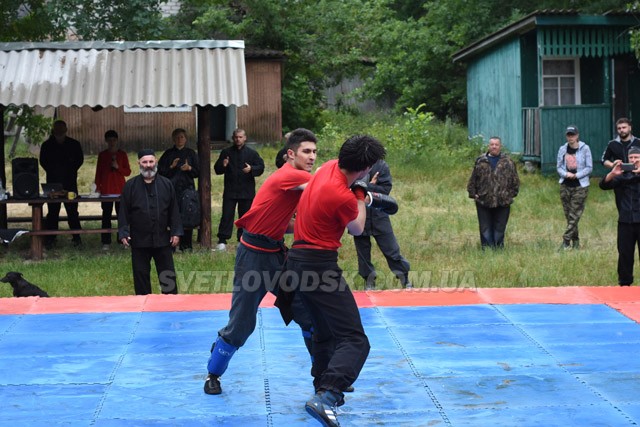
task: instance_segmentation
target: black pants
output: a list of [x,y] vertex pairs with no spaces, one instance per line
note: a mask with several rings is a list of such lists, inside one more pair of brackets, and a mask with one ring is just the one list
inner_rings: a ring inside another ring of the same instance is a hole
[[[60,201],[55,203],[47,203],[48,211],[45,222],[46,230],[58,230],[59,217],[61,206]],[[72,230],[77,230],[81,229],[78,210],[78,203],[64,203],[65,209],[67,214],[69,227]],[[45,241],[47,242],[51,242],[55,240],[56,236],[46,236]],[[79,234],[73,234],[73,241],[80,241],[81,239]]]
[[504,238],[507,224],[510,212],[510,206],[491,208],[484,207],[477,203],[476,203],[478,219],[479,221],[480,236],[482,248],[488,247],[495,248],[500,248],[504,247]]
[[151,265],[150,263],[153,258],[159,279],[160,286],[162,294],[178,294],[177,289],[176,276],[173,259],[172,246],[168,246],[153,248],[137,248],[131,247],[132,264],[134,283],[134,288],[136,295],[146,295],[152,293],[150,275]]
[[189,228],[184,228],[184,232],[183,236],[180,237],[180,242],[179,246],[181,250],[190,249],[192,249],[193,233],[193,229]]
[[637,245],[640,251],[640,223],[622,223],[618,222],[618,229],[617,243],[618,255],[618,281],[620,285],[631,285],[634,280],[633,272],[635,259],[635,249]]
[[291,275],[292,283],[298,283],[297,292],[310,315],[314,327],[312,352],[313,356],[312,374],[315,390],[329,390],[341,393],[356,380],[367,358],[370,348],[369,340],[365,334],[357,305],[352,293],[342,276],[342,270],[337,266],[337,251],[302,250],[293,248],[289,251],[287,259],[287,274]]
[[[231,238],[234,224],[236,206],[237,204],[238,216],[240,218],[250,209],[253,199],[240,199],[224,198],[223,196],[222,213],[219,225],[217,237],[218,237],[220,243],[225,243]],[[237,238],[239,242],[242,233],[242,229],[237,229]]]
[[[101,224],[102,229],[111,228],[111,218],[114,205],[115,205],[115,212],[117,217],[119,210],[120,202],[101,202],[102,213]],[[101,244],[111,244],[112,240],[111,233],[102,233],[101,236]]]
[[[408,261],[401,255],[399,246],[396,238],[393,232],[375,235],[373,236],[378,246],[385,257],[389,268],[399,279],[404,286],[408,280],[408,276],[410,265]],[[375,268],[371,261],[371,236],[353,236],[358,258],[358,271],[360,276],[364,278],[367,282],[375,280],[376,274]]]

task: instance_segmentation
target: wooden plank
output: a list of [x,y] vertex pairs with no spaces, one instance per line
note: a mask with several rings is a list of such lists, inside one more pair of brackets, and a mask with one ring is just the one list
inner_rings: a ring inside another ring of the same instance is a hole
[[[9,217],[6,222],[13,223],[20,223],[31,222],[32,218],[30,217]],[[78,217],[80,221],[99,221],[103,218],[99,215],[82,215]],[[68,216],[60,216],[58,221],[63,222],[68,221]],[[117,216],[112,214],[111,221],[117,221]]]
[[47,236],[64,235],[87,234],[93,234],[114,233],[119,230],[116,228],[108,228],[102,229],[85,229],[71,230],[67,229],[57,230],[45,230],[31,231],[26,234],[32,236]]

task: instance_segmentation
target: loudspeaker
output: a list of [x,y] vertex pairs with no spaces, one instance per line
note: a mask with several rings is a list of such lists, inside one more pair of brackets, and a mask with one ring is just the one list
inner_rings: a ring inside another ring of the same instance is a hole
[[38,197],[39,193],[39,181],[38,160],[34,158],[14,158],[12,161],[13,197],[17,199],[28,199]]

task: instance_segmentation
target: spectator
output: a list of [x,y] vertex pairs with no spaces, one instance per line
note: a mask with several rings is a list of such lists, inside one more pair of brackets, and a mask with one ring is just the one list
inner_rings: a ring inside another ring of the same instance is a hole
[[[288,162],[266,179],[257,194],[251,209],[236,222],[236,226],[241,227],[245,230],[236,251],[232,301],[227,325],[218,331],[218,336],[212,348],[211,356],[207,364],[208,374],[204,387],[205,394],[218,394],[222,392],[220,377],[225,371],[234,353],[243,346],[255,328],[257,311],[260,303],[268,291],[275,292],[275,285],[281,273],[285,258],[284,234],[292,229],[292,218],[303,190],[309,181],[316,156],[316,136],[306,129],[296,129],[288,143]],[[298,303],[295,313],[296,322],[300,325],[307,348],[311,351],[312,323],[306,310]],[[261,280],[254,286],[247,286],[256,271],[260,273]]]
[[[80,143],[76,140],[67,136],[67,123],[61,120],[56,120],[53,125],[52,134],[41,146],[40,157],[40,163],[46,173],[46,182],[50,184],[57,183],[62,184],[63,190],[77,194],[78,190],[77,183],[77,173],[84,160],[83,153]],[[61,207],[60,202],[49,202],[45,223],[46,230],[58,230],[59,216]],[[69,229],[74,230],[80,230],[81,226],[79,218],[77,203],[64,203],[68,219]],[[56,236],[45,236],[45,247],[51,249],[56,244]],[[81,245],[81,239],[79,234],[73,234],[72,239],[73,245],[77,247]]]
[[515,164],[509,157],[501,152],[502,147],[501,138],[494,136],[489,139],[488,151],[476,159],[473,171],[467,186],[468,196],[475,200],[479,224],[481,245],[483,250],[487,247],[493,248],[504,248],[504,239],[506,228],[510,213],[510,206],[519,191],[519,179]]
[[178,244],[183,232],[174,188],[170,180],[157,174],[157,163],[153,150],[143,149],[138,153],[139,175],[127,181],[122,191],[120,211],[118,217],[120,242],[127,247],[131,247],[131,255],[135,295],[144,295],[152,293],[150,278],[150,260],[154,259],[162,294],[177,294],[176,275],[173,260],[173,250]]
[[[238,211],[238,216],[242,217],[250,208],[255,195],[255,177],[260,176],[264,171],[264,162],[257,152],[245,145],[247,137],[245,131],[237,128],[233,133],[233,146],[222,150],[218,159],[214,165],[216,175],[224,174],[224,184],[222,208],[222,214],[219,225],[217,250],[222,251],[226,250],[227,240],[231,238],[236,207]],[[237,238],[239,242],[242,234],[242,229],[238,227]]]
[[[186,191],[196,189],[194,179],[199,177],[199,160],[197,154],[193,149],[186,147],[187,141],[187,135],[185,129],[177,128],[172,133],[172,138],[174,146],[166,150],[160,158],[158,165],[158,170],[159,174],[170,179],[175,189],[179,209],[182,215],[182,209],[181,202]],[[191,224],[186,225],[183,220],[183,226],[184,234],[180,241],[180,249],[183,251],[192,251],[192,241],[193,229]]]
[[589,146],[579,139],[579,132],[577,126],[571,125],[566,128],[565,134],[567,142],[560,147],[557,156],[557,171],[560,177],[560,196],[567,224],[563,237],[562,248],[566,250],[571,248],[578,249],[580,245],[578,224],[584,210],[589,188],[589,178],[593,168],[592,156]]
[[638,201],[640,197],[640,147],[629,147],[628,154],[628,161],[634,165],[634,171],[623,171],[623,163],[619,160],[615,161],[613,167],[609,173],[601,179],[599,186],[604,190],[614,189],[616,205],[618,212],[617,243],[618,257],[618,282],[620,286],[630,286],[634,280],[633,273],[635,254],[635,247],[640,245],[640,205]]
[[[373,237],[384,256],[390,269],[400,281],[402,286],[406,288],[412,288],[409,278],[410,263],[401,255],[399,246],[392,227],[389,215],[378,209],[367,207],[366,212],[367,216],[364,229],[361,235],[353,237],[358,257],[358,272],[365,282],[365,289],[376,289],[376,270],[371,261],[371,237]],[[368,187],[370,191],[388,195],[392,188],[392,179],[388,164],[383,160],[378,160],[364,180],[368,182]]]
[[618,136],[609,142],[602,156],[601,161],[604,166],[610,169],[614,166],[615,159],[625,163],[628,162],[628,152],[631,147],[640,147],[640,140],[632,135],[632,126],[631,121],[627,118],[621,118],[616,121],[616,129]]
[[[119,141],[117,132],[114,130],[108,130],[104,136],[105,142],[109,145],[107,149],[99,153],[96,168],[95,180],[96,191],[102,195],[120,195],[125,183],[125,177],[129,176],[131,172],[127,153],[119,149]],[[102,214],[102,223],[101,225],[103,229],[111,228],[111,217],[115,203],[115,213],[118,214],[120,202],[107,201],[109,202],[101,202]],[[102,250],[109,250],[112,239],[111,233],[103,233],[101,236]]]

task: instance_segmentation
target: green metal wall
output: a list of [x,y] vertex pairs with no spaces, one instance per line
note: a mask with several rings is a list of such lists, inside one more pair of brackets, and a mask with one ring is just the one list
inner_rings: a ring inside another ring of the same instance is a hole
[[600,159],[608,142],[613,136],[611,132],[611,110],[609,105],[577,105],[579,106],[549,107],[540,107],[541,146],[541,169],[544,174],[555,174],[557,154],[559,147],[566,142],[564,131],[568,125],[572,124],[577,126],[580,132],[580,139],[589,145],[594,159],[594,175],[599,176],[603,174],[605,170],[600,163]]
[[504,145],[510,152],[523,152],[521,106],[522,108],[521,80],[520,41],[516,39],[482,56],[469,64],[467,75],[467,92],[469,120],[468,127],[471,136],[482,135],[486,143],[490,136],[496,135],[501,137]]

